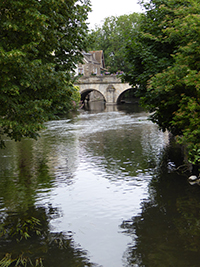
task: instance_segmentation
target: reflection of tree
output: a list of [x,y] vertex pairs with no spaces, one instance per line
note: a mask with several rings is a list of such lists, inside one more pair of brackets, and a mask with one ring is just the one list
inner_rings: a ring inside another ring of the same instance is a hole
[[36,147],[36,142],[29,140],[24,140],[19,143],[11,142],[8,144],[6,150],[0,150],[0,157],[0,204],[10,211],[26,210],[30,206],[34,205],[38,192],[45,190],[46,192],[54,186],[55,180],[61,180],[68,184],[72,183],[72,176],[67,161],[63,162],[60,168],[59,162],[53,162],[59,158],[55,156],[50,159],[51,150],[46,149],[45,144],[45,140],[41,138]]
[[180,267],[192,266],[196,267],[199,266],[200,257],[199,253],[200,245],[200,212],[199,210],[200,196],[198,187],[192,187],[188,184],[185,176],[179,175],[169,169],[173,166],[179,166],[183,159],[180,152],[177,147],[171,146],[166,149],[160,160],[160,166],[150,184],[150,198],[142,204],[142,213],[128,221],[124,221],[121,226],[127,234],[132,236],[134,240],[134,245],[129,247],[127,251],[128,266],[153,266],[157,267],[182,266]]
[[118,105],[117,108],[120,111],[122,111],[126,113],[127,114],[133,114],[133,112],[135,113],[139,113],[144,112],[144,110],[141,106],[136,103],[132,103],[131,105],[129,104]]
[[192,252],[199,253],[200,249],[200,212],[199,205],[200,201],[199,190],[195,190],[196,188],[194,189],[193,193],[195,191],[197,192],[194,194],[190,194],[187,198],[177,199],[177,209],[181,216],[179,216],[181,217],[176,219],[175,223],[181,237],[184,243],[185,248],[190,251]]
[[71,174],[65,164],[62,164],[62,168],[57,168],[56,172],[52,172],[51,163],[48,156],[50,151],[41,146],[41,139],[40,142],[40,150],[34,150],[33,141],[28,140],[24,140],[20,143],[13,143],[8,145],[5,151],[1,151],[0,172],[0,262],[0,266],[30,266],[32,261],[33,266],[42,266],[42,263],[45,267],[60,266],[92,266],[83,250],[75,244],[72,237],[72,233],[62,233],[52,232],[49,225],[50,220],[61,216],[61,211],[49,205],[48,208],[42,207],[36,207],[37,194],[44,191],[47,192],[54,186],[55,179],[64,179],[67,184],[71,181]]
[[[35,263],[41,263],[45,266],[84,266],[92,266],[86,256],[86,252],[79,247],[78,249],[73,241],[71,233],[52,233],[49,228],[49,222],[52,217],[59,216],[59,210],[50,206],[46,209],[42,207],[35,208],[34,206],[25,212],[14,214],[2,214],[1,223],[2,229],[1,227],[2,236],[0,240],[0,259],[4,259],[4,263],[10,259],[15,264],[20,257],[30,265],[30,262]],[[29,237],[23,234],[26,232]],[[15,266],[13,265],[4,265],[7,266]],[[2,260],[2,264],[1,266],[4,266]]]
[[[1,172],[0,189],[0,196],[7,210],[12,211],[26,210],[30,206],[34,205],[36,195],[38,190],[44,188],[48,188],[52,187],[52,181],[53,177],[49,173],[49,169],[44,158],[34,158],[32,152],[31,141],[23,142],[19,144],[15,144],[15,152],[12,156],[14,159],[14,164],[7,168],[7,165],[9,165],[11,160],[2,164]],[[9,149],[7,153],[11,153]]]

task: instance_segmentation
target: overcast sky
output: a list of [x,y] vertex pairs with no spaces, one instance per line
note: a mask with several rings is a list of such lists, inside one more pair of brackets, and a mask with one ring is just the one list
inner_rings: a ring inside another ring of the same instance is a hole
[[91,0],[92,8],[92,12],[89,13],[89,18],[88,22],[90,23],[89,28],[94,28],[95,24],[100,25],[103,19],[107,17],[114,16],[118,16],[126,14],[130,14],[134,12],[142,12],[142,10],[140,6],[137,2],[139,1],[137,0]]

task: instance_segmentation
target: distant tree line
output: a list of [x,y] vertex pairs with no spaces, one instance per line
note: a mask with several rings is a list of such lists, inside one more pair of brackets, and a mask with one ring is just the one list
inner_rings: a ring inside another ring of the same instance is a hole
[[132,69],[125,57],[125,51],[127,43],[129,39],[129,31],[133,31],[138,29],[139,25],[140,14],[135,13],[128,15],[124,15],[117,17],[113,16],[105,18],[103,22],[102,26],[96,25],[94,30],[91,31],[89,35],[89,46],[88,51],[99,50],[103,50],[104,54],[105,61],[106,67],[110,73],[116,73],[120,71],[127,71]]

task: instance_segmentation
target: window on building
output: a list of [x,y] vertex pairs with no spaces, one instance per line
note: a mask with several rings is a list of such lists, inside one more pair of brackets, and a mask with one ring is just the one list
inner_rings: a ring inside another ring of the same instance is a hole
[[84,74],[84,70],[83,67],[79,67],[78,70],[78,75],[83,75]]

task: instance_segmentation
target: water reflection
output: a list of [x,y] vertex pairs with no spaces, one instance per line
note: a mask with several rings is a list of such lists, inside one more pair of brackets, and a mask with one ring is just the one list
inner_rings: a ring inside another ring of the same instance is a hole
[[[89,111],[94,111],[92,112],[96,111],[99,112],[104,111],[106,107],[106,103],[102,100],[98,101],[85,101],[83,109]],[[113,107],[116,105],[112,105]]]
[[199,205],[200,198],[199,191],[199,187],[189,187],[185,175],[179,175],[169,168],[169,163],[175,166],[179,166],[183,161],[183,157],[180,148],[171,144],[171,146],[167,147],[163,153],[160,161],[160,165],[155,174],[150,184],[150,195],[148,199],[142,203],[142,210],[141,214],[123,222],[121,226],[125,233],[132,236],[134,243],[128,247],[126,253],[128,260],[127,266],[161,266],[165,267],[172,266],[178,266],[182,267],[193,266],[199,266],[199,262],[200,258],[199,253],[200,247],[199,243],[200,237],[200,229],[199,224],[200,220]]
[[[32,263],[38,266],[58,266],[58,261],[60,266],[70,266],[93,266],[87,258],[87,253],[79,246],[75,245],[71,231],[61,232],[52,231],[49,224],[51,220],[62,217],[62,212],[59,207],[54,207],[47,201],[52,188],[60,181],[70,185],[72,180],[71,173],[73,170],[72,165],[68,166],[67,162],[60,157],[61,165],[58,164],[58,159],[52,153],[52,147],[50,150],[43,137],[37,142],[26,139],[19,143],[8,141],[6,143],[7,149],[0,151],[1,156],[0,165],[0,220],[1,224],[0,229],[0,261],[0,266],[14,266],[18,262],[19,266],[24,266],[25,262],[30,267]],[[42,206],[36,205],[36,199],[38,202],[41,198],[43,202]],[[33,220],[39,221],[38,226],[34,225]],[[36,232],[40,233],[37,236]]]
[[71,232],[64,233],[62,232],[51,232],[49,226],[49,221],[53,218],[60,217],[58,208],[53,208],[51,205],[46,208],[42,207],[29,207],[29,209],[24,212],[14,213],[8,213],[1,217],[1,235],[0,244],[1,248],[0,253],[0,266],[67,266],[89,266],[95,266],[91,264],[87,258],[87,253],[75,244],[74,243]]
[[[182,164],[181,154],[175,154],[179,149],[167,150],[162,155],[161,151],[168,143],[168,134],[160,132],[157,127],[147,120],[147,114],[138,106],[119,106],[113,105],[100,109],[80,110],[79,113],[46,123],[47,129],[41,133],[41,137],[37,142],[25,139],[20,143],[16,143],[6,140],[7,149],[0,151],[0,219],[5,239],[0,238],[0,259],[7,253],[12,253],[15,259],[23,250],[25,256],[33,260],[42,259],[44,266],[67,266],[89,266],[117,267],[126,266],[181,266],[184,257],[178,256],[179,252],[188,256],[187,263],[196,263],[191,257],[191,247],[194,258],[199,248],[197,242],[199,236],[198,223],[199,219],[198,208],[199,199],[196,195],[199,188],[190,188],[184,177],[168,171],[176,165]],[[34,217],[42,223],[39,227],[40,235],[31,232],[31,238],[22,241],[18,244],[15,237],[9,235],[10,229],[17,229],[17,225],[26,223],[33,220]]]
[[27,209],[34,204],[37,197],[37,190],[43,190],[48,191],[52,187],[53,177],[47,162],[47,158],[45,155],[45,150],[41,155],[34,146],[34,142],[30,140],[24,140],[19,143],[8,141],[6,142],[7,150],[0,150],[0,155],[1,159],[0,164],[1,165],[0,170],[0,193],[2,201],[0,202],[2,208],[6,208],[6,210],[10,212],[14,212]]

